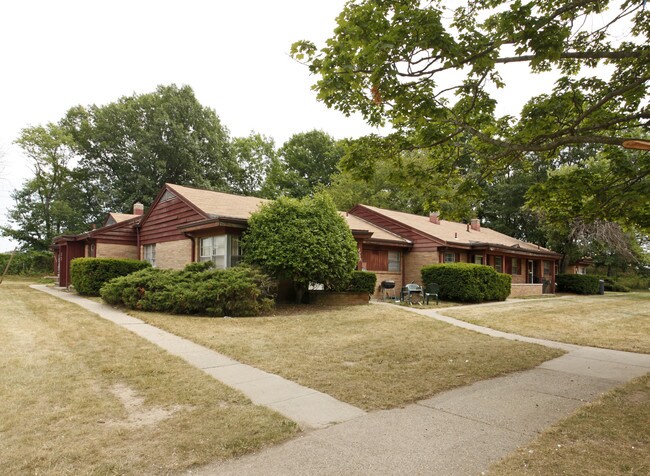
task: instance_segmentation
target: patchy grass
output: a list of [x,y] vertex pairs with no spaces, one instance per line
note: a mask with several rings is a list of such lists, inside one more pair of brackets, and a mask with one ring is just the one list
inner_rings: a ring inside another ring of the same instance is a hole
[[204,345],[238,360],[331,395],[338,399],[367,410],[391,408],[429,397],[441,391],[512,372],[532,368],[544,361],[559,356],[562,352],[544,347],[493,338],[464,330],[388,305],[369,305],[334,308],[291,306],[279,309],[276,317],[217,319],[136,312],[130,313],[151,324]]
[[24,282],[4,282],[0,287],[0,401],[0,474],[161,474],[178,473],[193,466],[246,453],[289,438],[297,432],[295,424],[264,408],[255,406],[241,394],[225,386],[133,334],[97,317],[74,305],[28,288]]
[[443,314],[475,324],[527,336],[564,342],[633,352],[650,353],[650,293],[621,293],[602,296],[574,296],[544,301],[485,306],[475,306],[464,308],[445,310]]
[[618,389],[613,390],[595,402],[580,409],[572,416],[553,426],[532,443],[491,467],[489,473],[500,475],[611,475],[650,475],[650,375],[645,375]]

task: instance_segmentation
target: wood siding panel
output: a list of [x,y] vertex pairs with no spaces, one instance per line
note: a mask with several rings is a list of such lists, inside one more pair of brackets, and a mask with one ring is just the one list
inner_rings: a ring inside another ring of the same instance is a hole
[[103,231],[93,234],[92,238],[101,243],[106,243],[130,245],[137,245],[137,236],[135,228],[131,225],[126,225],[124,226],[118,227]]
[[186,239],[185,235],[178,230],[178,226],[200,220],[206,218],[191,208],[178,198],[175,198],[164,202],[159,202],[151,212],[143,225],[140,233],[141,237],[141,244],[148,244]]
[[388,271],[388,251],[382,250],[364,249],[362,253],[362,261],[366,263],[366,269],[369,271]]

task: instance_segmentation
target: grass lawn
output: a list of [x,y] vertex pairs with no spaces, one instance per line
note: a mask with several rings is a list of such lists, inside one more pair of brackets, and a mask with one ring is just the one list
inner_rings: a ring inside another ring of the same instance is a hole
[[529,446],[520,449],[515,453],[490,468],[489,474],[506,475],[608,475],[650,475],[650,374],[633,381],[627,385],[610,392],[595,402],[580,409],[572,416],[562,421],[545,432]]
[[267,409],[252,405],[247,398],[131,333],[97,317],[74,305],[28,288],[25,282],[5,280],[0,287],[0,453],[0,474],[160,474],[179,473],[193,466],[246,453],[291,437],[298,431],[294,423]]
[[228,319],[178,316],[140,312],[130,313],[151,324],[204,345],[238,360],[331,395],[338,399],[367,410],[392,408],[429,397],[441,391],[515,371],[532,368],[544,361],[562,355],[560,351],[539,346],[493,338],[457,328],[401,309],[393,305],[367,305],[333,308],[295,306],[279,309],[275,317]]
[[573,296],[549,300],[486,306],[473,306],[469,308],[445,309],[442,314],[475,324],[517,334],[569,343],[642,353],[650,353],[650,293],[623,293],[600,296]]

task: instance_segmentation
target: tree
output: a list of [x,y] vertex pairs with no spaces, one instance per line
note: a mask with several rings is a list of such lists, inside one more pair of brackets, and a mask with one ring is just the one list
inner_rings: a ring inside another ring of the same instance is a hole
[[[299,41],[292,46],[293,58],[306,61],[311,72],[321,77],[314,86],[322,102],[347,114],[358,112],[372,125],[391,124],[394,132],[387,137],[374,139],[378,144],[373,148],[407,150],[433,148],[432,168],[453,170],[460,155],[470,159],[483,181],[502,173],[513,164],[534,157],[552,161],[568,148],[590,144],[621,146],[626,140],[642,138],[638,131],[647,131],[650,117],[647,94],[650,77],[650,14],[639,1],[623,0],[619,11],[607,10],[611,2],[594,0],[509,2],[505,0],[463,2],[453,9],[442,2],[360,0],[348,2],[339,16],[334,34],[320,50],[310,41]],[[521,81],[509,71],[515,65],[526,66],[531,73],[554,71],[558,76],[552,89],[529,100],[518,117],[496,115],[497,91],[507,87],[506,79]],[[359,163],[352,160],[343,161],[347,168],[362,167],[376,159],[371,155]],[[615,31],[621,27],[630,32],[623,37]]]
[[256,133],[251,133],[248,137],[234,138],[231,145],[232,153],[236,164],[236,168],[232,178],[232,182],[230,187],[232,192],[250,196],[260,196],[264,194],[263,188],[270,170],[272,162],[276,161],[277,155],[273,139]]
[[264,205],[259,211],[250,216],[248,229],[243,238],[244,257],[247,262],[261,266],[267,273],[276,278],[291,280],[294,284],[297,302],[301,302],[302,298],[310,283],[319,283],[328,288],[341,283],[355,267],[358,260],[358,255],[356,243],[346,222],[338,213],[330,198],[322,194],[318,194],[313,197],[306,197],[301,200],[285,197]]
[[85,207],[81,206],[82,197],[77,192],[75,176],[71,170],[74,154],[72,147],[72,137],[58,125],[50,123],[45,126],[40,126],[23,129],[20,136],[16,141],[33,164],[34,177],[24,183],[22,188],[12,194],[15,204],[8,215],[11,227],[2,227],[2,234],[18,241],[22,247],[37,250],[47,250],[55,237],[63,233],[77,233],[85,230],[88,217]]
[[267,197],[273,198],[283,195],[299,198],[311,195],[318,186],[328,186],[331,182],[332,175],[337,172],[337,166],[343,154],[343,149],[334,139],[323,131],[314,130],[308,132],[295,134],[280,148],[279,153],[280,158],[272,163],[265,188]]
[[103,106],[75,107],[69,110],[62,123],[73,137],[76,150],[81,158],[79,167],[86,172],[88,179],[87,186],[92,187],[94,196],[98,197],[103,211],[129,211],[134,202],[151,203],[164,183],[169,182],[210,189],[229,190],[236,167],[230,151],[229,134],[214,111],[201,105],[190,87],[158,86],[155,92],[124,97],[115,102]]

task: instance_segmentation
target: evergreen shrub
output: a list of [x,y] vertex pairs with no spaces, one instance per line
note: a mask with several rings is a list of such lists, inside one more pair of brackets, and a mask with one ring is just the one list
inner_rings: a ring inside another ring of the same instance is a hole
[[179,314],[218,316],[256,316],[270,311],[274,305],[274,287],[269,277],[255,268],[243,265],[227,269],[208,269],[207,265],[196,265],[192,264],[181,270],[146,269],[108,282],[101,288],[101,296],[108,304],[125,306],[131,309]]
[[421,269],[422,280],[425,286],[433,283],[438,284],[440,289],[439,294],[440,299],[459,302],[477,303],[491,301],[504,301],[511,292],[511,277],[507,274],[499,273],[489,266],[466,263],[450,263],[425,266]]
[[127,275],[134,272],[151,266],[148,262],[132,259],[104,258],[76,258],[71,261],[70,272],[70,276],[71,282],[77,292],[82,295],[93,296],[99,296],[100,289],[104,283],[114,278]]

